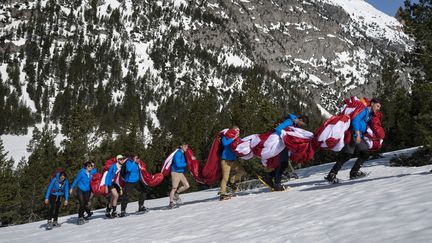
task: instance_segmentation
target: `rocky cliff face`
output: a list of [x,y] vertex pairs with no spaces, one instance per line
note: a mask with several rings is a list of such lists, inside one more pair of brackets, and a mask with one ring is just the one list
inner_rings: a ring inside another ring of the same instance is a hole
[[158,126],[158,109],[169,97],[187,94],[194,95],[203,90],[210,91],[219,96],[219,102],[222,107],[233,92],[242,90],[245,80],[255,78],[269,99],[302,103],[306,99],[333,112],[342,98],[351,95],[372,95],[376,83],[380,78],[380,62],[388,54],[399,56],[410,47],[410,39],[400,31],[401,25],[393,18],[385,15],[363,1],[311,0],[213,0],[204,1],[168,0],[161,1],[139,0],[77,0],[73,1],[53,0],[37,1],[8,1],[0,7],[0,72],[3,82],[11,85],[7,95],[14,93],[34,112],[50,117],[65,107],[58,100],[71,100],[91,106],[105,104],[120,105],[127,101],[128,89],[132,89],[140,98],[141,110],[146,113],[146,120]]
[[383,57],[391,53],[400,54],[409,49],[410,40],[401,30],[401,25],[395,19],[380,12],[364,1],[319,1],[273,0],[269,1],[251,0],[221,0],[217,1],[205,1],[202,8],[223,21],[218,25],[204,26],[188,32],[188,39],[194,41],[199,40],[201,44],[210,48],[231,49],[255,63],[265,66],[268,70],[275,71],[280,77],[294,76],[299,86],[312,92],[318,104],[322,104],[328,108],[334,108],[328,103],[329,99],[339,99],[348,94],[363,95],[372,95],[375,84],[380,78],[380,63]]

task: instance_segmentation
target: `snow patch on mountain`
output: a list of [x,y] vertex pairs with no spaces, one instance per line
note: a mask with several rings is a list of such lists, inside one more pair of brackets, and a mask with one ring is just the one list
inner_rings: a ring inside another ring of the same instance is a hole
[[355,22],[359,24],[361,29],[365,31],[368,36],[375,38],[384,38],[392,42],[396,42],[401,43],[408,46],[405,40],[409,39],[409,37],[401,31],[402,25],[399,21],[392,17],[382,12],[371,5],[367,2],[363,0],[315,0],[342,7],[350,16]]

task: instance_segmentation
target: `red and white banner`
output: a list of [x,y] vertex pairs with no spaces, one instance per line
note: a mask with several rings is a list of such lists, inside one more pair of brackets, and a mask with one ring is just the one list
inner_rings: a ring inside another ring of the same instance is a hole
[[[194,178],[198,183],[204,184],[206,183],[204,179],[202,178],[201,174],[200,165],[200,161],[196,159],[191,148],[188,147],[187,151],[185,153],[185,157],[187,162],[187,166],[189,171]],[[162,167],[161,173],[165,176],[168,176],[170,173],[173,160],[175,153],[181,148],[179,148],[173,151],[167,158],[166,158]]]
[[285,147],[290,151],[290,157],[292,161],[299,163],[307,161],[313,159],[314,153],[314,149],[313,145],[314,135],[313,133],[297,127],[290,126],[283,130],[281,134],[281,137],[284,142]]
[[382,145],[383,140],[385,136],[385,132],[382,126],[382,114],[379,112],[374,112],[374,113],[371,119],[368,124],[367,131],[364,137],[364,139],[368,145],[369,146],[369,150],[374,151],[380,149]]
[[336,152],[341,151],[347,142],[345,141],[350,138],[351,134],[349,131],[351,120],[348,115],[340,115],[338,116],[333,116],[329,119],[320,127],[316,130],[315,135],[316,146],[325,149],[331,150]]

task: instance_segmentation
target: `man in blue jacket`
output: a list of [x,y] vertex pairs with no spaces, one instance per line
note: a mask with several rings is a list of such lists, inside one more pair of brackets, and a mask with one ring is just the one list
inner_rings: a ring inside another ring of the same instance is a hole
[[[52,229],[52,227],[57,227],[62,226],[58,222],[58,216],[59,210],[61,203],[61,199],[63,198],[65,199],[64,203],[65,207],[68,203],[69,193],[69,186],[66,173],[62,171],[55,174],[56,176],[51,179],[49,186],[45,195],[45,204],[49,205],[47,230]],[[51,220],[54,219],[54,221]]]
[[[287,169],[290,162],[289,159],[289,152],[286,147],[279,155],[279,166],[265,176],[258,176],[258,179],[269,187],[274,191],[282,191],[286,188],[281,184],[282,176],[286,169]],[[304,115],[297,116],[293,114],[290,114],[284,118],[282,122],[276,122],[277,125],[274,130],[280,137],[283,130],[289,126],[300,127],[304,126],[308,121],[308,116]],[[292,164],[291,167],[292,169]]]
[[367,127],[367,123],[370,119],[373,113],[379,111],[381,108],[381,103],[376,99],[372,99],[370,102],[370,106],[364,108],[351,122],[351,128],[353,132],[352,138],[349,144],[346,144],[342,150],[340,156],[328,175],[324,178],[328,181],[332,183],[336,183],[339,181],[336,177],[337,173],[342,167],[344,163],[350,159],[353,154],[357,151],[359,156],[352,168],[350,172],[350,179],[354,179],[366,176],[367,174],[359,170],[364,162],[368,159],[369,155],[369,149],[367,144],[364,139],[364,135],[366,132]]
[[137,189],[139,193],[138,206],[138,212],[147,212],[148,210],[144,206],[144,201],[146,198],[146,187],[144,183],[141,178],[141,171],[139,161],[139,156],[133,156],[132,158],[128,158],[126,162],[122,167],[120,172],[125,184],[123,187],[123,191],[121,207],[121,212],[119,216],[122,217],[126,216],[126,210],[129,199],[129,195],[133,189]]
[[[188,148],[187,144],[183,143],[174,155],[171,167],[171,172],[172,188],[170,194],[170,203],[168,207],[173,208],[177,207],[177,204],[182,203],[180,199],[179,194],[189,189],[189,184],[184,174],[186,171],[187,166],[187,162],[185,154]],[[182,185],[179,189],[178,187],[181,181]]]
[[[227,137],[223,135],[221,141],[223,149],[221,155],[221,159],[222,179],[220,185],[220,200],[230,199],[233,193],[229,194],[226,190],[227,184],[229,180],[234,192],[239,190],[237,184],[241,179],[241,177],[245,174],[245,170],[237,159],[237,155],[235,153],[231,148],[231,144],[239,135],[240,130],[239,127],[234,125],[230,128],[237,131],[236,137],[228,139]],[[236,173],[230,177],[230,172],[232,168]]]

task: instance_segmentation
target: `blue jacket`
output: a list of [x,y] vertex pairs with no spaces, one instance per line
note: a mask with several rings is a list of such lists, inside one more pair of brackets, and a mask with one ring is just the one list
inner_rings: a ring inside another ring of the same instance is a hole
[[222,141],[223,150],[221,155],[221,159],[224,160],[226,160],[233,161],[237,159],[237,156],[231,148],[230,145],[234,140],[234,138],[228,139],[224,136],[222,136]]
[[139,166],[137,163],[130,159],[129,158],[123,166],[125,166],[125,173],[124,180],[125,182],[134,183],[139,181],[140,179],[140,171]]
[[109,168],[105,178],[105,185],[109,187],[110,186],[112,186],[113,180],[116,174],[117,170],[117,163],[113,163],[115,164],[112,164]]
[[174,156],[173,161],[171,168],[172,171],[175,172],[180,173],[184,173],[186,169],[187,165],[187,163],[185,155],[183,150],[182,149],[178,149]]
[[45,195],[45,199],[48,199],[50,195],[53,195],[57,197],[64,197],[66,201],[68,201],[69,193],[69,184],[67,179],[65,177],[65,179],[61,185],[60,180],[60,173],[56,173],[56,177],[52,178],[46,193]]
[[92,177],[93,175],[91,170],[88,176],[85,168],[82,168],[78,173],[71,187],[73,190],[78,183],[78,188],[82,191],[86,192],[91,190],[90,183]]
[[295,115],[291,114],[289,114],[289,118],[284,121],[278,125],[275,129],[275,131],[280,137],[282,130],[283,130],[287,127],[291,126],[295,126],[297,125],[294,121],[298,118]]
[[370,119],[370,113],[368,108],[366,107],[363,111],[358,114],[351,122],[351,126],[353,131],[354,131],[353,136],[355,139],[357,136],[356,131],[360,131],[361,138],[363,138],[363,137],[366,132],[367,127],[367,123]]

